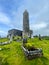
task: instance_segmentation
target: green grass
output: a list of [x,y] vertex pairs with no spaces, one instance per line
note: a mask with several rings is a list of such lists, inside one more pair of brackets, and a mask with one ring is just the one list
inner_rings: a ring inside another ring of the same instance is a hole
[[10,40],[7,38],[0,38],[0,42],[4,42]]
[[[18,43],[20,42],[13,41],[11,44],[0,46],[0,48],[4,48],[2,49],[4,50],[0,51],[0,65],[49,65],[49,40],[43,40],[41,41],[37,39],[39,38],[35,38],[33,39],[28,39],[28,43],[32,44],[37,47],[40,48],[44,49],[43,50],[43,55],[44,53],[43,57],[34,59],[32,60],[28,60],[25,56],[21,47],[22,43],[23,42]],[[2,40],[4,40],[3,38]],[[1,41],[1,40],[0,39],[0,41]]]

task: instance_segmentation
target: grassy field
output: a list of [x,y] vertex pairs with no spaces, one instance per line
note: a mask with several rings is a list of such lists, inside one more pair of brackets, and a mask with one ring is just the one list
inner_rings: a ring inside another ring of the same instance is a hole
[[[41,41],[37,39],[39,38],[35,38],[33,39],[29,39],[28,42],[30,44],[32,44],[36,47],[44,49],[43,50],[43,57],[34,59],[32,60],[28,60],[25,56],[21,47],[22,43],[23,42],[19,42],[13,41],[11,44],[0,46],[0,48],[4,48],[0,51],[0,65],[49,65],[49,40],[43,40]],[[4,38],[2,41],[5,40]],[[0,41],[1,43],[1,39]]]
[[0,38],[0,42],[5,42],[9,40],[8,38]]

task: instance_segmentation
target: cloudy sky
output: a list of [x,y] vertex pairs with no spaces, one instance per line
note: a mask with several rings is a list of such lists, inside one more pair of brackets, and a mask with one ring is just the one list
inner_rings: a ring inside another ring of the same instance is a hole
[[30,29],[33,30],[33,34],[36,35],[36,34],[40,35],[38,34],[45,35],[49,35],[49,0],[0,0],[0,35],[4,36],[7,35],[7,31],[10,29],[15,29],[13,28],[21,30],[23,29],[23,24],[22,26],[23,22],[23,13],[25,10],[26,8],[29,13],[29,17]]

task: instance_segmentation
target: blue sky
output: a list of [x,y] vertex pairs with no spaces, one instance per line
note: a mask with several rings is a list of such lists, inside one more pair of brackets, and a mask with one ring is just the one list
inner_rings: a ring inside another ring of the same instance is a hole
[[0,0],[0,35],[4,36],[7,35],[8,30],[11,29],[15,29],[13,28],[21,30],[23,29],[23,13],[25,10],[26,8],[29,13],[29,17],[30,29],[33,30],[33,35],[37,35],[35,34],[40,35],[38,34],[45,35],[49,35],[49,0]]

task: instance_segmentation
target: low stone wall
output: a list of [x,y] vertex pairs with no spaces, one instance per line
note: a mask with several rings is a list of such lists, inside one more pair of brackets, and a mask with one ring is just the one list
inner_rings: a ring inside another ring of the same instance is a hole
[[4,45],[12,43],[10,42],[12,41],[7,41],[5,42],[0,42],[0,45]]
[[22,48],[26,57],[29,59],[37,58],[38,57],[42,57],[43,54],[42,49],[37,49],[32,51],[28,51],[28,49],[27,49],[22,46]]

